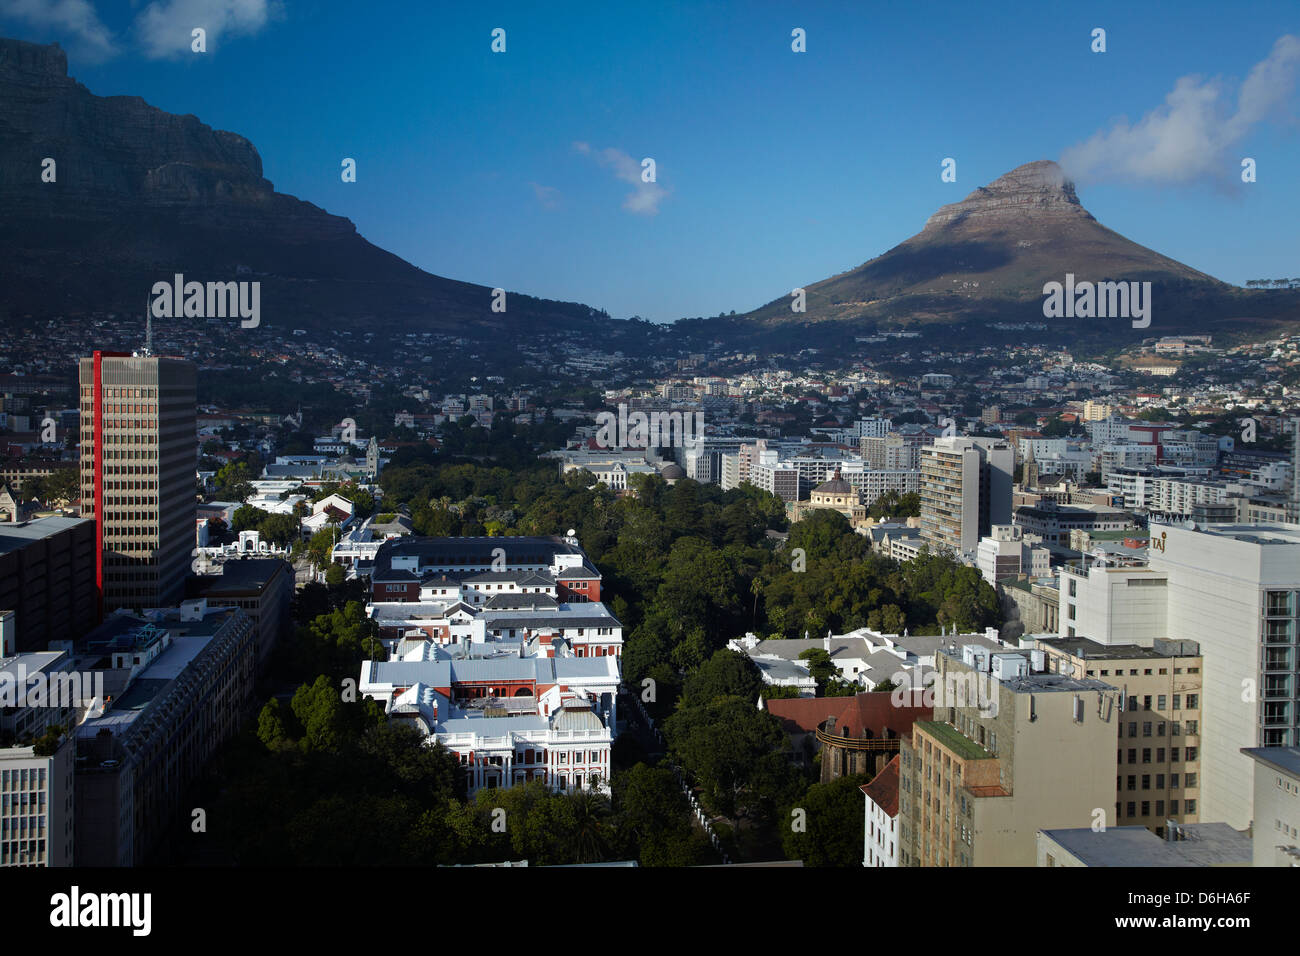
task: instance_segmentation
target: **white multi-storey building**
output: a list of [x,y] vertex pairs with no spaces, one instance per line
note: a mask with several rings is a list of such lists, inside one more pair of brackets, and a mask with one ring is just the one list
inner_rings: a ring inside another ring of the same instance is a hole
[[857,438],[870,437],[884,437],[893,429],[892,419],[881,417],[857,419],[853,427],[853,437]]
[[749,480],[755,486],[788,502],[800,500],[800,476],[797,469],[785,463],[778,461],[775,450],[763,453],[760,459],[751,466]]
[[1201,528],[1152,524],[1149,569],[1092,569],[1087,576],[1062,571],[1060,630],[1062,637],[1085,636],[1106,644],[1130,643],[1149,648],[1156,637],[1198,644],[1203,660],[1200,739],[1200,819],[1223,821],[1240,830],[1252,823],[1254,766],[1243,749],[1296,746],[1300,724],[1296,710],[1300,573],[1300,527],[1289,525],[1211,525]]
[[1094,444],[1095,462],[1094,470],[1098,471],[1105,481],[1115,469],[1128,468],[1142,468],[1154,465],[1157,461],[1159,448],[1155,445],[1119,442],[1112,442],[1104,444]]
[[898,839],[897,824],[899,797],[899,769],[900,757],[896,754],[885,767],[867,784],[861,787],[865,800],[864,867],[898,867]]
[[516,537],[393,538],[382,543],[370,571],[372,600],[366,611],[379,624],[379,637],[391,651],[405,638],[441,645],[481,645],[505,642],[517,650],[520,645],[561,643],[577,657],[618,657],[623,645],[622,626],[600,600],[601,575],[591,564],[574,537]]
[[1050,455],[1061,455],[1067,451],[1068,445],[1067,438],[1020,438],[1017,443],[1017,451],[1020,460],[1024,461],[1031,457],[1036,461]]
[[[0,685],[7,699],[0,715],[0,731],[15,742],[10,746],[0,746],[0,866],[69,866],[73,865],[74,833],[73,780],[75,749],[73,733],[78,718],[91,701],[78,702],[67,690],[81,688],[80,676],[67,673],[71,663],[64,651],[14,654],[0,661]],[[0,633],[12,630],[13,612],[0,612]],[[46,741],[41,739],[58,727],[57,742],[53,732]],[[4,646],[13,644],[6,632]],[[60,679],[76,677],[69,683]]]
[[1251,824],[1254,766],[1242,748],[1297,746],[1297,616],[1300,609],[1300,528],[1289,525],[1256,526],[1212,525],[1200,531],[1177,526],[1152,526],[1151,570],[1169,575],[1168,629],[1172,638],[1199,642],[1204,660],[1205,673],[1203,706],[1201,810],[1202,819],[1221,820],[1240,830]]
[[1050,554],[1048,548],[1034,547],[1023,539],[1022,529],[1015,525],[996,525],[991,528],[991,534],[980,540],[976,556],[976,565],[985,580],[994,585],[1001,580],[1023,574],[1036,578],[1049,574]]
[[1065,567],[1060,570],[1060,598],[1059,637],[1090,637],[1103,644],[1128,644],[1150,647],[1154,639],[1169,637],[1168,620],[1168,575],[1149,568],[1094,567],[1085,574]]
[[1107,478],[1108,490],[1114,495],[1122,495],[1126,510],[1145,512],[1168,521],[1179,521],[1191,518],[1195,504],[1231,504],[1237,499],[1263,490],[1258,486],[1206,478],[1164,474],[1154,471],[1124,469],[1111,472]]
[[686,437],[677,451],[679,463],[686,472],[686,477],[702,483],[720,483],[722,476],[722,456],[729,454],[737,454],[745,443],[743,439],[720,436],[696,436]]
[[618,666],[613,658],[535,657],[452,658],[443,649],[427,646],[414,648],[404,659],[362,662],[359,691],[381,702],[392,718],[412,721],[431,745],[438,742],[456,754],[468,777],[468,793],[540,780],[554,791],[595,788],[608,792],[611,751],[617,719]]

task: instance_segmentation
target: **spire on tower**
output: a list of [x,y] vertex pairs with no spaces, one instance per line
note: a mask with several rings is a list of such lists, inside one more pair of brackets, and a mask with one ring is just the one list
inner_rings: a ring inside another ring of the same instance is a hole
[[152,314],[149,300],[147,297],[146,304],[146,335],[144,349],[134,354],[138,357],[148,357],[152,356]]

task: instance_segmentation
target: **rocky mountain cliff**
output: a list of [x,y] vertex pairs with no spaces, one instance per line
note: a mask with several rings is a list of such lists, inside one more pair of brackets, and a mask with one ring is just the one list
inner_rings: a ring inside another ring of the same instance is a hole
[[[350,221],[273,189],[255,147],[239,134],[210,128],[193,115],[175,116],[130,96],[99,97],[68,76],[67,57],[61,49],[0,37],[0,249],[6,280],[0,284],[0,314],[54,314],[95,310],[140,312],[153,283],[180,273],[202,282],[252,277],[261,281],[263,320],[281,326],[324,324],[337,328],[370,327],[381,320],[387,327],[447,331],[472,337],[513,329],[593,329],[598,319],[589,307],[511,294],[508,313],[491,312],[491,289],[431,275],[364,240]],[[55,160],[53,183],[41,179],[46,158]]]

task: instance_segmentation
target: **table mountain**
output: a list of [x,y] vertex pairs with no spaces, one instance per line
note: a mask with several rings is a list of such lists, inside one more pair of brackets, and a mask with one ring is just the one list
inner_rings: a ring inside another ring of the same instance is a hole
[[[527,330],[595,330],[599,317],[590,307],[510,294],[506,313],[492,313],[490,288],[431,275],[364,240],[352,222],[273,189],[255,147],[241,135],[210,128],[193,115],[174,116],[131,96],[98,97],[67,75],[67,57],[60,48],[0,38],[0,250],[5,266],[0,291],[0,315],[111,311],[142,312],[153,284],[183,272],[188,280],[211,281],[253,277],[261,282],[263,320],[278,325],[437,330],[470,336]],[[42,181],[44,159],[55,159],[55,181]]]

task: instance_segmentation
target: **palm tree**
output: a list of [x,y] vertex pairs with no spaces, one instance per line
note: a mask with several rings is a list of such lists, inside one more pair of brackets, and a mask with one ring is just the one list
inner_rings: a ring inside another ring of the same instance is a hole
[[601,862],[607,858],[609,851],[608,836],[612,809],[607,798],[596,790],[584,790],[574,791],[569,797],[572,803],[575,824],[572,836],[572,845],[576,861],[580,863]]

